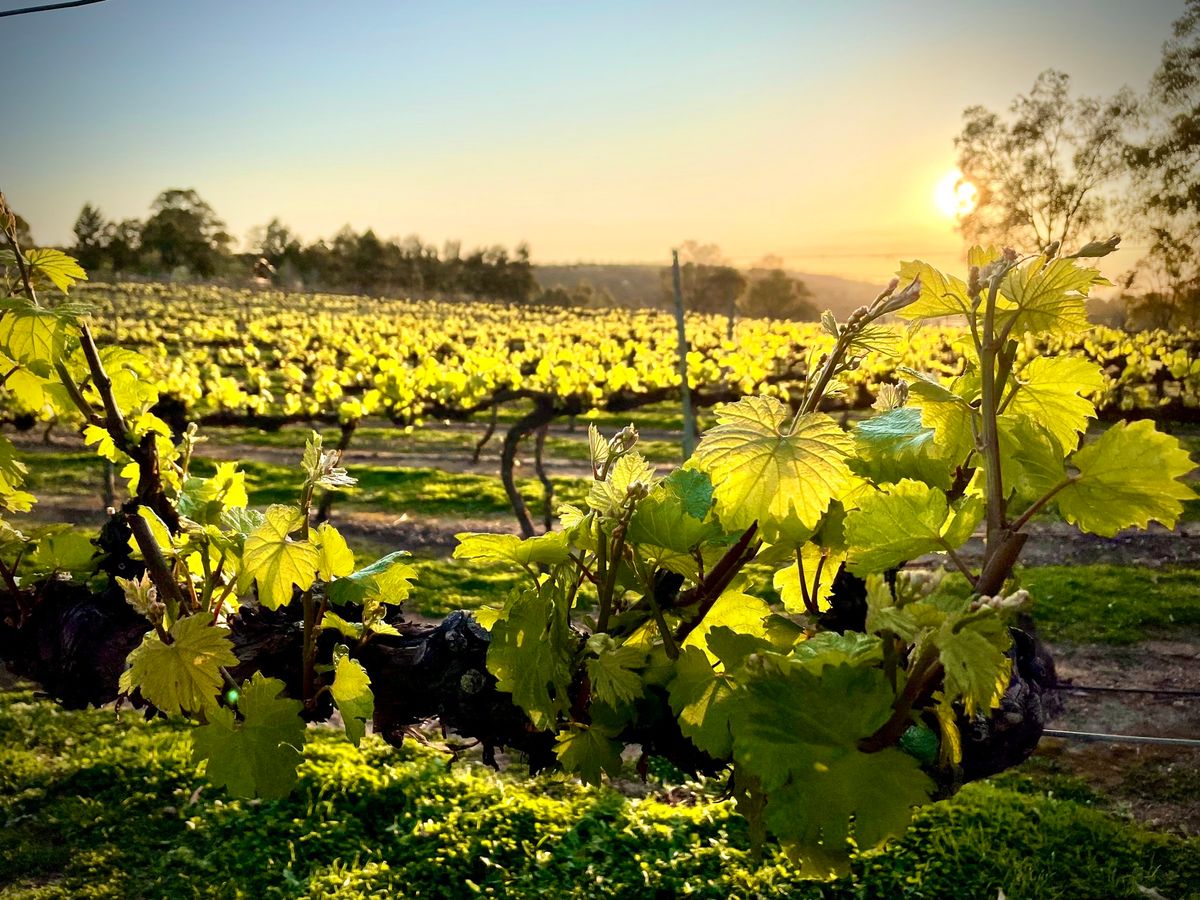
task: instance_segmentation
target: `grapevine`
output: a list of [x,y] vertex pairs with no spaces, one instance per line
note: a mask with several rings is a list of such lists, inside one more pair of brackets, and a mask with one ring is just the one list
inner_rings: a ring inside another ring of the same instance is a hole
[[[85,549],[54,530],[20,529],[18,516],[33,504],[14,445],[1,437],[0,657],[69,706],[123,699],[193,723],[193,756],[212,782],[239,796],[279,797],[294,786],[308,722],[340,713],[349,740],[360,743],[369,727],[394,744],[426,718],[483,743],[488,761],[501,746],[524,752],[533,768],[558,767],[592,784],[617,771],[626,748],[665,757],[684,769],[723,775],[756,840],[777,839],[806,874],[821,879],[846,871],[851,850],[868,851],[903,831],[916,808],[1026,757],[1041,734],[1036,642],[1014,622],[1034,602],[1012,577],[1032,517],[1051,508],[1084,531],[1105,535],[1157,521],[1173,527],[1192,491],[1180,480],[1193,466],[1178,442],[1146,421],[1116,424],[1091,444],[1081,439],[1111,376],[1087,353],[1086,295],[1104,279],[1085,261],[1114,251],[1117,241],[1089,244],[1070,256],[972,248],[965,280],[918,262],[902,263],[898,280],[842,324],[826,315],[818,338],[754,323],[739,334],[753,351],[697,336],[696,386],[724,402],[691,460],[661,478],[640,454],[632,426],[608,438],[590,428],[592,482],[584,506],[559,508],[560,528],[537,536],[461,533],[455,557],[510,565],[525,581],[495,608],[416,627],[401,615],[416,573],[400,552],[362,566],[332,523],[316,520],[324,497],[354,481],[315,433],[302,455],[303,486],[294,502],[250,510],[242,472],[227,462],[205,479],[189,471],[198,428],[174,428],[154,411],[166,393],[184,400],[185,413],[233,411],[312,419],[333,413],[348,425],[376,409],[404,422],[451,409],[466,415],[521,396],[557,415],[673,387],[670,357],[654,317],[633,318],[627,337],[560,343],[547,323],[497,344],[495,322],[418,337],[400,358],[358,325],[332,350],[333,321],[317,318],[285,348],[246,321],[249,343],[231,322],[217,356],[244,373],[235,379],[202,356],[147,354],[93,336],[94,310],[70,292],[87,275],[65,253],[19,247],[11,214],[0,208],[9,249],[2,252],[8,293],[0,320],[0,364],[12,402],[72,424],[129,479],[130,497]],[[965,327],[937,333],[962,360],[918,372],[886,317],[920,323],[955,316]],[[969,598],[946,597],[904,564],[940,552],[973,586]],[[849,427],[828,414],[829,402],[871,383],[875,413]],[[980,525],[987,534],[983,565],[974,572],[956,552]],[[753,572],[766,570],[782,601],[775,609],[749,592]],[[145,315],[133,342],[154,343],[155,328]],[[890,357],[889,381],[866,381]],[[214,399],[201,400],[194,383],[207,379]],[[597,369],[573,363],[593,353]]]

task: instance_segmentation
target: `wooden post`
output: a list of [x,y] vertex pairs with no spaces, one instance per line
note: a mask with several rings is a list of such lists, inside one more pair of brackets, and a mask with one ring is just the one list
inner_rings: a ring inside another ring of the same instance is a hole
[[679,367],[683,416],[683,457],[685,461],[691,456],[695,448],[695,419],[688,380],[687,354],[689,348],[686,335],[679,260],[677,250],[673,250],[673,278],[675,313],[677,327]]

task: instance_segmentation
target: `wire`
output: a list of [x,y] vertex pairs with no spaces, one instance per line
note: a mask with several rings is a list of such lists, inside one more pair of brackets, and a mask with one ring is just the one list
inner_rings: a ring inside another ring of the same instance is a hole
[[62,2],[30,7],[21,8],[13,10],[0,11],[0,18],[25,14],[77,7],[103,2],[105,0],[70,0],[70,2]]
[[1060,691],[1101,692],[1147,694],[1200,698],[1200,690],[1159,689],[1118,687],[1105,687],[1065,684],[1055,685],[1054,689]]
[[1200,739],[1156,737],[1069,731],[1046,729],[1042,732],[1044,737],[1052,737],[1087,742],[1106,742],[1131,743],[1200,748]]

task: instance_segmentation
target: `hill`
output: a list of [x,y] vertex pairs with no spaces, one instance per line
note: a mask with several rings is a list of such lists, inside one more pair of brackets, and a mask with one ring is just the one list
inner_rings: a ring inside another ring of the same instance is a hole
[[[573,265],[535,265],[534,273],[540,287],[544,289],[560,286],[570,289],[586,283],[597,289],[606,290],[621,306],[657,306],[662,304],[661,266],[641,264],[577,264]],[[855,308],[873,299],[882,286],[833,276],[790,271],[788,274],[804,282],[812,293],[818,309],[832,309],[839,318],[843,318]]]

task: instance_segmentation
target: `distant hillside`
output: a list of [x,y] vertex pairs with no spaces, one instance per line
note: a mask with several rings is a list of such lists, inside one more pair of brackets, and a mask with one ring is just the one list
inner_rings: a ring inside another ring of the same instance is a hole
[[[662,303],[661,267],[649,265],[626,265],[580,264],[578,265],[535,265],[534,274],[542,290],[560,286],[570,289],[584,283],[590,284],[593,288],[606,290],[618,304],[625,306],[656,306]],[[812,293],[818,309],[832,309],[838,318],[843,318],[854,309],[873,299],[882,286],[831,276],[789,271],[789,275],[803,281]]]

